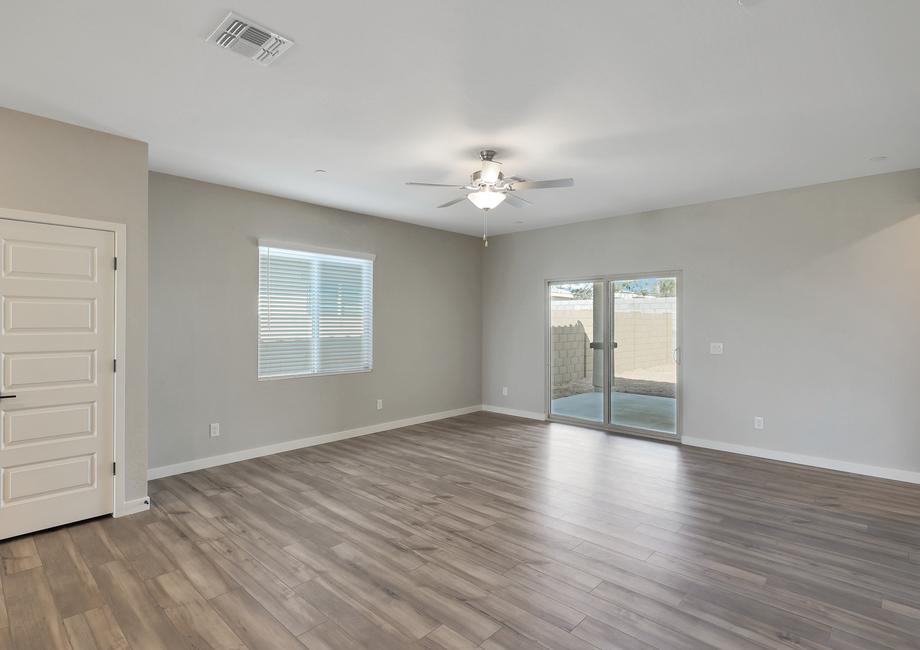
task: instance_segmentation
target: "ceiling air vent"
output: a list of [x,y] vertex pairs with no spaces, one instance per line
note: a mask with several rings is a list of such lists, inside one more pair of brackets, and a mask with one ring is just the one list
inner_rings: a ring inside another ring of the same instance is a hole
[[265,27],[257,24],[231,11],[221,22],[207,40],[225,49],[239,53],[262,65],[269,65],[294,44],[291,40],[277,34]]

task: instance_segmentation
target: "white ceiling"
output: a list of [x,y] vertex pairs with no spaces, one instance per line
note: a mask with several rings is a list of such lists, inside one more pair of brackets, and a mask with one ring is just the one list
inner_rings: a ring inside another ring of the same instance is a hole
[[[454,190],[406,187],[404,181],[463,182],[476,167],[479,148],[496,148],[507,174],[534,179],[574,176],[575,188],[521,192],[538,205],[519,210],[503,204],[490,215],[490,231],[498,233],[610,216],[920,166],[920,80],[916,47],[920,2],[912,0],[716,0],[506,0],[502,2],[429,0],[362,1],[252,0],[80,0],[8,0],[3,3],[4,35],[0,42],[0,105],[148,141],[151,169],[460,232],[481,233],[481,215],[468,201],[440,211],[433,207],[456,196]],[[267,69],[203,41],[230,8],[295,40],[297,45]]]

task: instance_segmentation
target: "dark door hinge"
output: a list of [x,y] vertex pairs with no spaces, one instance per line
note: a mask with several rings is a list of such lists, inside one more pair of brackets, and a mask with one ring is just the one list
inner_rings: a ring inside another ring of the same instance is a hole
[[112,474],[114,477],[117,473],[116,472],[116,462],[113,462],[112,465]]
[[116,270],[117,270],[118,266],[117,257],[114,257],[113,260],[113,269]]
[[113,359],[113,372],[117,372],[117,359]]

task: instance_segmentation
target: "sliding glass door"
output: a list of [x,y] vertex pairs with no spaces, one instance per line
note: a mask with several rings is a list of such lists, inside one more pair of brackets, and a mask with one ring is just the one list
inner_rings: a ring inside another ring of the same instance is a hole
[[632,276],[609,276],[576,281],[553,281],[548,283],[548,411],[552,419],[582,421],[620,431],[663,437],[677,437],[679,433],[679,334],[678,311],[680,274],[673,272]]

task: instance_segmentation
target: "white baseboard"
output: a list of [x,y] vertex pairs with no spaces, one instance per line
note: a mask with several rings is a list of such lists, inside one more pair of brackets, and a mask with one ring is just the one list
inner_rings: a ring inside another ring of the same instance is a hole
[[911,483],[920,484],[920,472],[875,466],[800,454],[734,444],[714,440],[684,436],[681,441],[683,445],[729,452],[749,456],[839,471]]
[[118,506],[113,514],[114,517],[119,517],[126,516],[149,510],[150,506],[150,501],[149,497],[142,497],[142,498],[126,501]]
[[343,431],[302,438],[210,457],[201,458],[165,466],[156,467],[148,469],[148,481],[169,476],[293,450],[375,433],[476,412],[482,410],[481,404],[467,407],[396,420]]
[[514,409],[492,405],[483,404],[480,410],[496,413],[541,421],[546,421],[545,413]]

